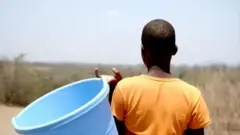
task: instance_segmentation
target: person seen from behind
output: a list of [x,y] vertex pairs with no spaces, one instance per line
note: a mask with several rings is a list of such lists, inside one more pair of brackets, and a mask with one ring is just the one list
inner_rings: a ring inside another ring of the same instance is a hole
[[171,57],[176,54],[178,50],[175,40],[175,31],[172,25],[164,19],[155,19],[146,24],[143,29],[141,40],[142,44],[141,48],[142,60],[148,71],[148,73],[137,76],[130,77],[122,79],[121,74],[115,69],[113,69],[115,76],[103,75],[99,75],[98,69],[94,70],[97,77],[101,77],[107,80],[110,86],[110,93],[109,98],[113,115],[118,129],[119,135],[184,135],[182,134],[191,135],[204,135],[204,128],[208,126],[211,122],[208,109],[200,90],[189,84],[179,79],[172,76],[170,70]]

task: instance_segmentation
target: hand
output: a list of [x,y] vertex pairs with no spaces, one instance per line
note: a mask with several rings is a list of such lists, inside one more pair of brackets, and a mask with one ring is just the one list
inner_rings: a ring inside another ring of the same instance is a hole
[[110,75],[100,75],[98,70],[96,67],[95,72],[95,76],[99,78],[102,78],[108,82],[108,84],[111,84],[116,83],[117,84],[122,78],[121,74],[120,73],[117,69],[113,68],[112,69],[112,70],[114,74],[114,76]]
[[95,76],[99,78],[102,78],[108,82],[110,88],[109,97],[109,101],[111,104],[113,92],[117,84],[122,78],[121,74],[114,68],[112,70],[114,74],[114,76],[108,75],[100,75],[98,70],[96,67],[95,72]]

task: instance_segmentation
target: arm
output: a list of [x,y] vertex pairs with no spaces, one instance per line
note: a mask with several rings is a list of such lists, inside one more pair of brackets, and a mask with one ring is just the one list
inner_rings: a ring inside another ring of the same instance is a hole
[[124,121],[122,121],[118,120],[114,115],[114,118],[117,128],[119,135],[125,135],[125,126]]
[[108,75],[100,75],[98,70],[99,69],[95,68],[95,76],[99,78],[102,78],[108,82],[110,89],[109,96],[108,96],[110,104],[111,104],[113,92],[117,84],[122,78],[121,74],[120,73],[117,69],[113,68],[112,70],[114,74],[114,76]]
[[117,84],[117,82],[115,81],[111,81],[113,82],[109,82],[110,91],[109,92],[109,98],[108,96],[110,104],[111,104],[112,100],[113,92]]
[[192,117],[188,125],[188,129],[185,131],[185,135],[204,135],[204,128],[211,124],[211,122],[208,109],[206,104],[202,95],[200,95],[195,105],[194,106],[192,113]]
[[112,111],[115,121],[119,135],[125,135],[126,128],[124,122],[125,116],[125,112],[124,101],[123,96],[118,86],[117,85],[114,91],[112,89],[112,98],[111,107]]
[[[109,101],[112,107],[112,111],[115,122],[119,135],[123,135],[125,134],[125,130],[124,117],[124,101],[121,94],[117,86],[116,90],[115,89],[115,88],[117,84],[122,78],[121,74],[114,68],[112,70],[114,74],[114,78],[113,76],[105,75],[100,76],[97,67],[95,70],[95,76],[100,78],[101,77],[105,79],[109,84],[110,90],[108,98],[109,98]],[[113,91],[117,91],[115,92]],[[113,104],[112,102],[113,100]]]
[[199,128],[201,129],[187,129],[184,134],[185,135],[204,135],[204,128]]

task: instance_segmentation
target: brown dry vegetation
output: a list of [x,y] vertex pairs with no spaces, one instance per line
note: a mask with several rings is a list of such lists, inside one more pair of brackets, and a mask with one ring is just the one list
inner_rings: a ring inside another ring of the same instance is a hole
[[[119,69],[124,76],[133,76],[145,72],[143,65],[129,66],[114,65],[88,64],[57,64],[35,63],[27,63],[23,61],[23,54],[12,61],[4,60],[0,61],[0,102],[9,105],[25,106],[40,96],[56,88],[68,83],[85,78],[94,77],[93,71],[95,67],[98,67],[103,74],[111,73],[111,67],[115,67]],[[240,133],[240,67],[236,68],[219,65],[203,67],[174,67],[172,70],[174,75],[198,87],[203,93],[211,113],[211,115],[213,122],[211,126],[206,131],[206,135],[239,135]]]

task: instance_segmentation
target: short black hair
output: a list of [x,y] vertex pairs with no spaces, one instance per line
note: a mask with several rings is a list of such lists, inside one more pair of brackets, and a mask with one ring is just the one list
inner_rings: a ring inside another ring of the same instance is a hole
[[170,23],[165,20],[161,19],[154,19],[145,25],[142,31],[142,38],[141,36],[142,46],[143,48],[151,51],[157,53],[170,53],[174,51],[173,49],[176,47],[175,40],[175,32],[174,28]]

